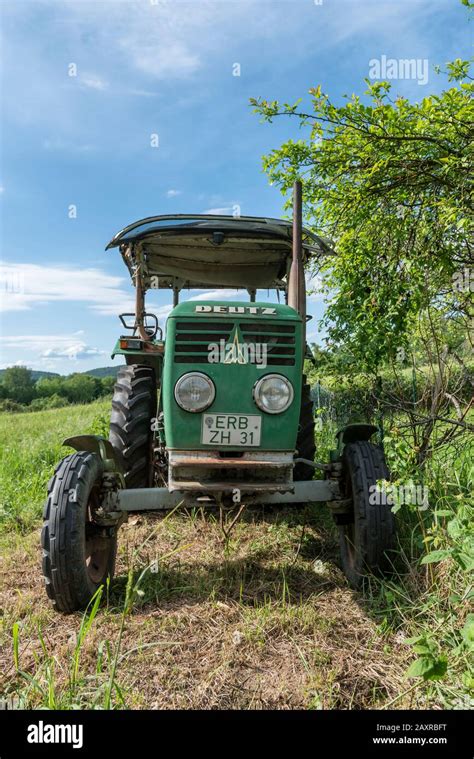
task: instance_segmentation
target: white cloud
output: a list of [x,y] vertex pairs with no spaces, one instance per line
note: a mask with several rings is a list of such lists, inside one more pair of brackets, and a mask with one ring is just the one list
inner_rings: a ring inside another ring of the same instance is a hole
[[[157,46],[156,40],[147,43],[146,38],[139,39],[132,29],[119,42],[123,52],[133,61],[136,68],[156,79],[180,78],[189,76],[199,69],[202,65],[199,57],[189,49],[186,43],[168,38],[166,45]],[[140,30],[141,35],[144,30]]]
[[77,341],[77,333],[65,334],[42,334],[36,335],[28,333],[28,334],[13,335],[9,334],[0,336],[2,347],[8,349],[20,346],[27,350],[43,352],[52,347],[62,349]]
[[66,301],[77,301],[89,303],[91,309],[102,314],[116,314],[120,310],[133,309],[133,300],[122,287],[125,278],[109,275],[96,268],[79,268],[63,266],[46,266],[27,263],[23,264],[3,264],[0,268],[0,290],[3,295],[0,302],[0,309],[4,311],[23,311],[53,302]]
[[123,90],[123,94],[133,95],[139,97],[157,97],[159,92],[148,91],[150,90],[140,89],[131,88]]
[[324,299],[323,284],[321,276],[317,274],[311,274],[306,276],[306,282],[307,300],[314,301],[318,301],[322,302]]
[[176,197],[182,194],[183,193],[179,190],[175,189],[170,189],[166,192],[166,196],[169,198]]
[[214,215],[232,215],[233,207],[234,206],[227,206],[223,207],[218,207],[212,208],[205,210],[202,212],[203,214]]
[[159,320],[163,320],[167,318],[173,307],[170,303],[162,306],[155,306],[147,301],[146,307],[148,312],[155,314]]
[[84,75],[79,77],[79,81],[80,85],[86,88],[100,91],[104,91],[109,87],[109,83],[100,77],[93,75]]
[[203,292],[185,299],[186,300],[194,301],[211,300],[225,300],[240,299],[244,297],[248,299],[248,294],[246,290],[237,291],[232,289],[218,289],[210,291]]
[[[17,335],[0,336],[0,344],[2,355],[6,358],[10,355],[11,359],[4,362],[2,367],[13,366],[26,366],[40,369],[65,370],[67,365],[71,362],[85,361],[89,362],[101,356],[109,355],[109,353],[88,344],[83,340],[78,339],[79,332],[71,334]],[[17,358],[19,352],[28,358]]]
[[73,342],[65,347],[58,348],[56,347],[48,348],[41,353],[41,358],[52,359],[60,359],[67,358],[71,360],[79,360],[88,359],[93,356],[106,355],[106,352],[90,346],[83,342]]
[[[256,62],[274,57],[289,38],[298,41],[297,51],[291,47],[293,65],[300,66],[310,63],[310,69],[319,80],[318,68],[331,53],[350,61],[346,46],[363,42],[367,60],[372,57],[366,39],[377,48],[372,55],[391,50],[394,40],[401,40],[414,51],[412,57],[425,57],[423,49],[426,44],[423,31],[438,11],[437,4],[423,2],[402,4],[369,0],[359,4],[350,0],[324,4],[324,9],[302,3],[308,10],[290,12],[290,3],[263,2],[259,0],[179,2],[128,0],[124,2],[55,2],[38,0],[38,2],[4,3],[4,59],[12,62],[8,75],[9,85],[5,94],[10,117],[17,122],[38,128],[47,125],[70,135],[73,130],[79,132],[88,125],[89,119],[80,118],[83,103],[71,81],[67,82],[67,58],[63,71],[50,54],[58,33],[78,66],[78,85],[84,90],[109,91],[122,98],[123,94],[150,96],[162,93],[162,85],[194,77],[206,68],[206,75],[232,65],[231,51],[242,50],[242,60],[248,60],[242,71],[250,73]],[[49,33],[34,34],[38,16],[37,4],[41,13],[47,13]],[[323,61],[313,63],[315,34]],[[196,94],[206,81],[204,77],[196,85]],[[191,92],[176,94],[189,99]],[[81,65],[85,60],[87,69],[83,74]],[[151,85],[160,84],[155,94]],[[28,91],[27,99],[17,94]],[[21,58],[15,54],[20,48]]]
[[72,153],[87,153],[92,151],[95,149],[91,144],[75,142],[61,139],[45,139],[42,144],[44,149],[52,152],[54,151]]

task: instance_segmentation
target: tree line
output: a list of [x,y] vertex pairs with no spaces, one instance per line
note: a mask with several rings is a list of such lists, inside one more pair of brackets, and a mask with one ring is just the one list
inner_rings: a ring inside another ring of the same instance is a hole
[[102,397],[107,397],[111,395],[115,381],[113,375],[100,378],[78,372],[67,376],[59,376],[45,377],[35,380],[30,369],[23,367],[9,367],[5,371],[0,382],[0,411],[18,411],[37,410],[62,407],[69,404],[88,403]]

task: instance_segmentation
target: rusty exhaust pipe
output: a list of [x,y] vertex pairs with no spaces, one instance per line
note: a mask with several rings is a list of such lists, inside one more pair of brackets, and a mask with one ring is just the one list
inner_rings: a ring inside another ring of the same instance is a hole
[[303,337],[305,345],[306,321],[306,294],[304,270],[302,256],[302,184],[300,180],[294,182],[293,191],[293,224],[292,247],[292,261],[288,281],[288,305],[295,309],[300,315],[303,321]]

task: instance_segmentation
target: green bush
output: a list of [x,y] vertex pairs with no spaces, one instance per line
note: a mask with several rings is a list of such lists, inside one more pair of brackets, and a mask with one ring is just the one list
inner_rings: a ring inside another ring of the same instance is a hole
[[47,397],[37,398],[32,401],[29,407],[29,409],[33,411],[37,411],[46,409],[50,409],[59,408],[69,405],[69,401],[63,396],[56,394]]
[[8,398],[6,399],[0,400],[0,412],[8,412],[13,413],[24,412],[28,410],[28,407],[22,404],[16,402]]
[[6,368],[3,377],[3,394],[5,398],[10,399],[18,403],[27,404],[35,397],[35,384],[32,378],[31,370],[18,366]]

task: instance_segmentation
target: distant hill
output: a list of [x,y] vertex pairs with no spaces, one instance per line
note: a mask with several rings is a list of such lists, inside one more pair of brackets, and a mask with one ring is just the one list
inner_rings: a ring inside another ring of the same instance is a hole
[[100,378],[111,376],[116,377],[119,369],[121,368],[122,364],[118,364],[115,366],[103,367],[97,368],[84,372],[84,374]]
[[[37,370],[31,370],[31,375],[33,380],[36,381],[43,378],[49,378],[62,376],[57,373]],[[0,382],[5,372],[5,368],[0,371]]]
[[[117,366],[101,367],[89,370],[85,372],[81,372],[81,374],[85,374],[96,377],[101,378],[109,376],[116,377],[118,371],[122,364],[118,363]],[[43,378],[50,378],[64,376],[57,373],[37,370],[31,370],[31,375],[33,380],[36,381]],[[1,381],[5,372],[5,369],[0,369],[0,381]]]

